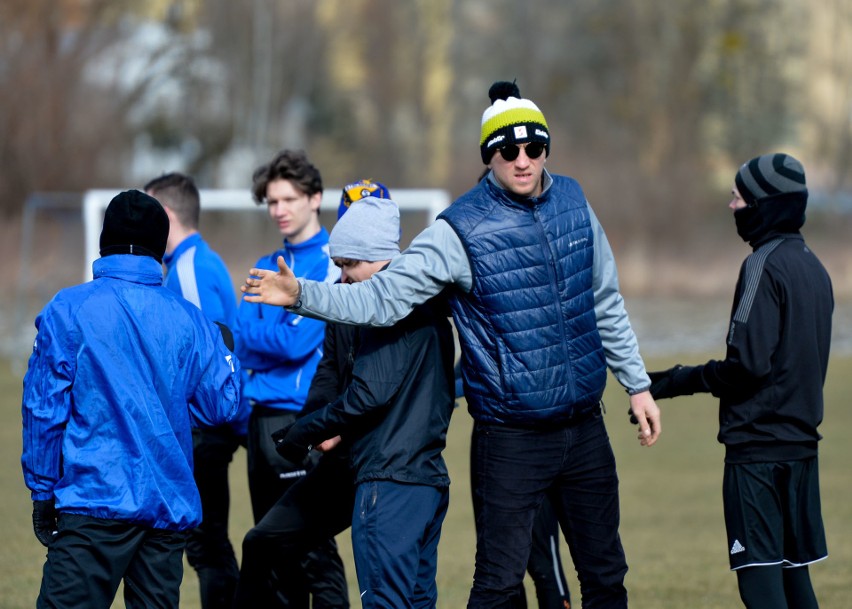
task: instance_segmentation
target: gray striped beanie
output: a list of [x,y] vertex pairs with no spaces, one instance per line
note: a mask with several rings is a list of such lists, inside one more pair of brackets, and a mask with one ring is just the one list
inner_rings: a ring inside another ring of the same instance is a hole
[[746,204],[751,205],[767,197],[784,193],[802,192],[806,190],[805,172],[801,163],[793,157],[783,153],[775,153],[759,156],[749,161],[741,166],[735,177],[735,185]]

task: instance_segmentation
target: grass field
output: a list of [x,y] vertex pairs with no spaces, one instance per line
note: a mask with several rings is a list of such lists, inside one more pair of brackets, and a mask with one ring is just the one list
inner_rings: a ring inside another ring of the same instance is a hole
[[[736,577],[728,571],[726,545],[720,495],[723,449],[715,440],[717,423],[714,399],[704,396],[662,402],[664,435],[653,449],[640,448],[626,416],[627,399],[616,383],[612,381],[605,397],[607,424],[617,456],[621,484],[622,536],[630,568],[627,578],[631,607],[653,609],[721,609],[741,606],[736,589]],[[852,358],[833,359],[829,374],[821,459],[823,514],[828,535],[829,559],[811,567],[811,573],[822,609],[847,609],[852,586],[852,410],[846,402],[852,393]],[[12,374],[9,362],[0,362],[0,540],[0,609],[17,609],[35,606],[45,552],[31,532],[31,503],[21,475],[20,378]],[[464,608],[472,576],[474,544],[467,470],[470,418],[462,408],[453,417],[446,457],[452,473],[451,501],[439,553],[439,608],[448,609]],[[247,497],[244,451],[240,451],[232,471],[233,512],[232,534],[237,546],[251,523]],[[182,608],[199,608],[196,574],[187,566],[182,591]],[[353,607],[358,605],[348,532],[338,538],[346,564]],[[575,607],[580,607],[579,590],[568,553],[563,551]],[[674,359],[649,361],[649,368],[673,365]],[[536,606],[531,586],[527,586],[531,608]],[[114,606],[123,608],[120,598]]]

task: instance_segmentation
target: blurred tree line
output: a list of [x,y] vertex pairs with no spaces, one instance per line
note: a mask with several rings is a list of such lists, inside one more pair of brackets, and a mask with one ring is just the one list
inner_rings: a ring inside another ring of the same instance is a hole
[[248,187],[251,170],[279,148],[304,147],[321,169],[329,187],[366,175],[395,187],[443,187],[456,196],[471,186],[482,170],[478,149],[480,119],[492,81],[516,78],[522,94],[537,102],[548,120],[554,140],[549,169],[579,178],[613,241],[626,242],[640,255],[659,247],[661,236],[688,240],[714,222],[731,222],[722,213],[737,165],[758,154],[782,148],[804,160],[812,187],[833,195],[852,190],[849,168],[852,150],[852,3],[841,0],[711,0],[667,4],[650,0],[408,0],[4,0],[0,6],[0,210],[8,216],[19,211],[28,193],[139,185],[154,173],[175,169],[193,173],[203,187]]

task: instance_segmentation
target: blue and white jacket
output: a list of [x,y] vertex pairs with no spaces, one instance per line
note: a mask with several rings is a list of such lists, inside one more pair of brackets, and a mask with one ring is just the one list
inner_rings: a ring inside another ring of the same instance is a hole
[[203,239],[200,233],[194,233],[182,241],[171,253],[164,256],[163,261],[167,269],[164,285],[190,301],[203,311],[208,318],[224,324],[233,330],[237,317],[237,301],[232,281],[226,266],[221,258]]
[[219,329],[196,307],[162,286],[162,266],[150,256],[114,255],[97,259],[93,265],[93,281],[60,291],[36,318],[37,335],[23,385],[23,447],[22,464],[25,482],[35,501],[55,498],[58,511],[126,522],[154,528],[186,531],[201,522],[201,502],[193,476],[191,424],[215,425],[227,422],[238,410],[240,367],[224,343]]
[[[243,301],[239,305],[237,329],[235,336],[237,351],[241,364],[249,373],[242,393],[253,404],[275,409],[298,412],[302,409],[314,374],[322,353],[325,323],[296,314],[283,308]],[[278,271],[277,258],[283,256],[287,264],[297,277],[324,282],[334,282],[339,276],[339,271],[331,260],[328,250],[328,232],[323,228],[313,237],[298,244],[292,244],[284,240],[283,248],[257,260],[255,267]]]
[[[221,258],[203,239],[199,232],[186,237],[171,253],[165,255],[163,259],[166,269],[164,285],[201,309],[210,320],[224,324],[233,332],[237,321],[237,302],[232,280],[226,266]],[[236,434],[246,436],[249,411],[248,401],[244,402],[236,416],[229,423]]]

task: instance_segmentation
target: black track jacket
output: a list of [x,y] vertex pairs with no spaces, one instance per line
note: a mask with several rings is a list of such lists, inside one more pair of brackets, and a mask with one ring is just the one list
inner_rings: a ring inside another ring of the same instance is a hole
[[724,361],[710,361],[704,367],[702,375],[709,391],[720,399],[718,440],[726,446],[726,462],[736,463],[802,459],[817,455],[818,427],[823,417],[823,388],[829,357],[833,296],[830,278],[819,260],[807,246],[801,233],[772,234],[754,246],[754,252],[743,262],[736,287]]
[[390,328],[360,328],[360,342],[352,372],[352,379],[343,395],[332,403],[300,418],[288,434],[287,440],[298,444],[315,445],[324,440],[339,435],[349,442],[356,484],[367,480],[386,480],[442,487],[450,483],[442,453],[446,443],[446,434],[454,404],[454,344],[448,309],[441,295],[417,307],[405,318]]

